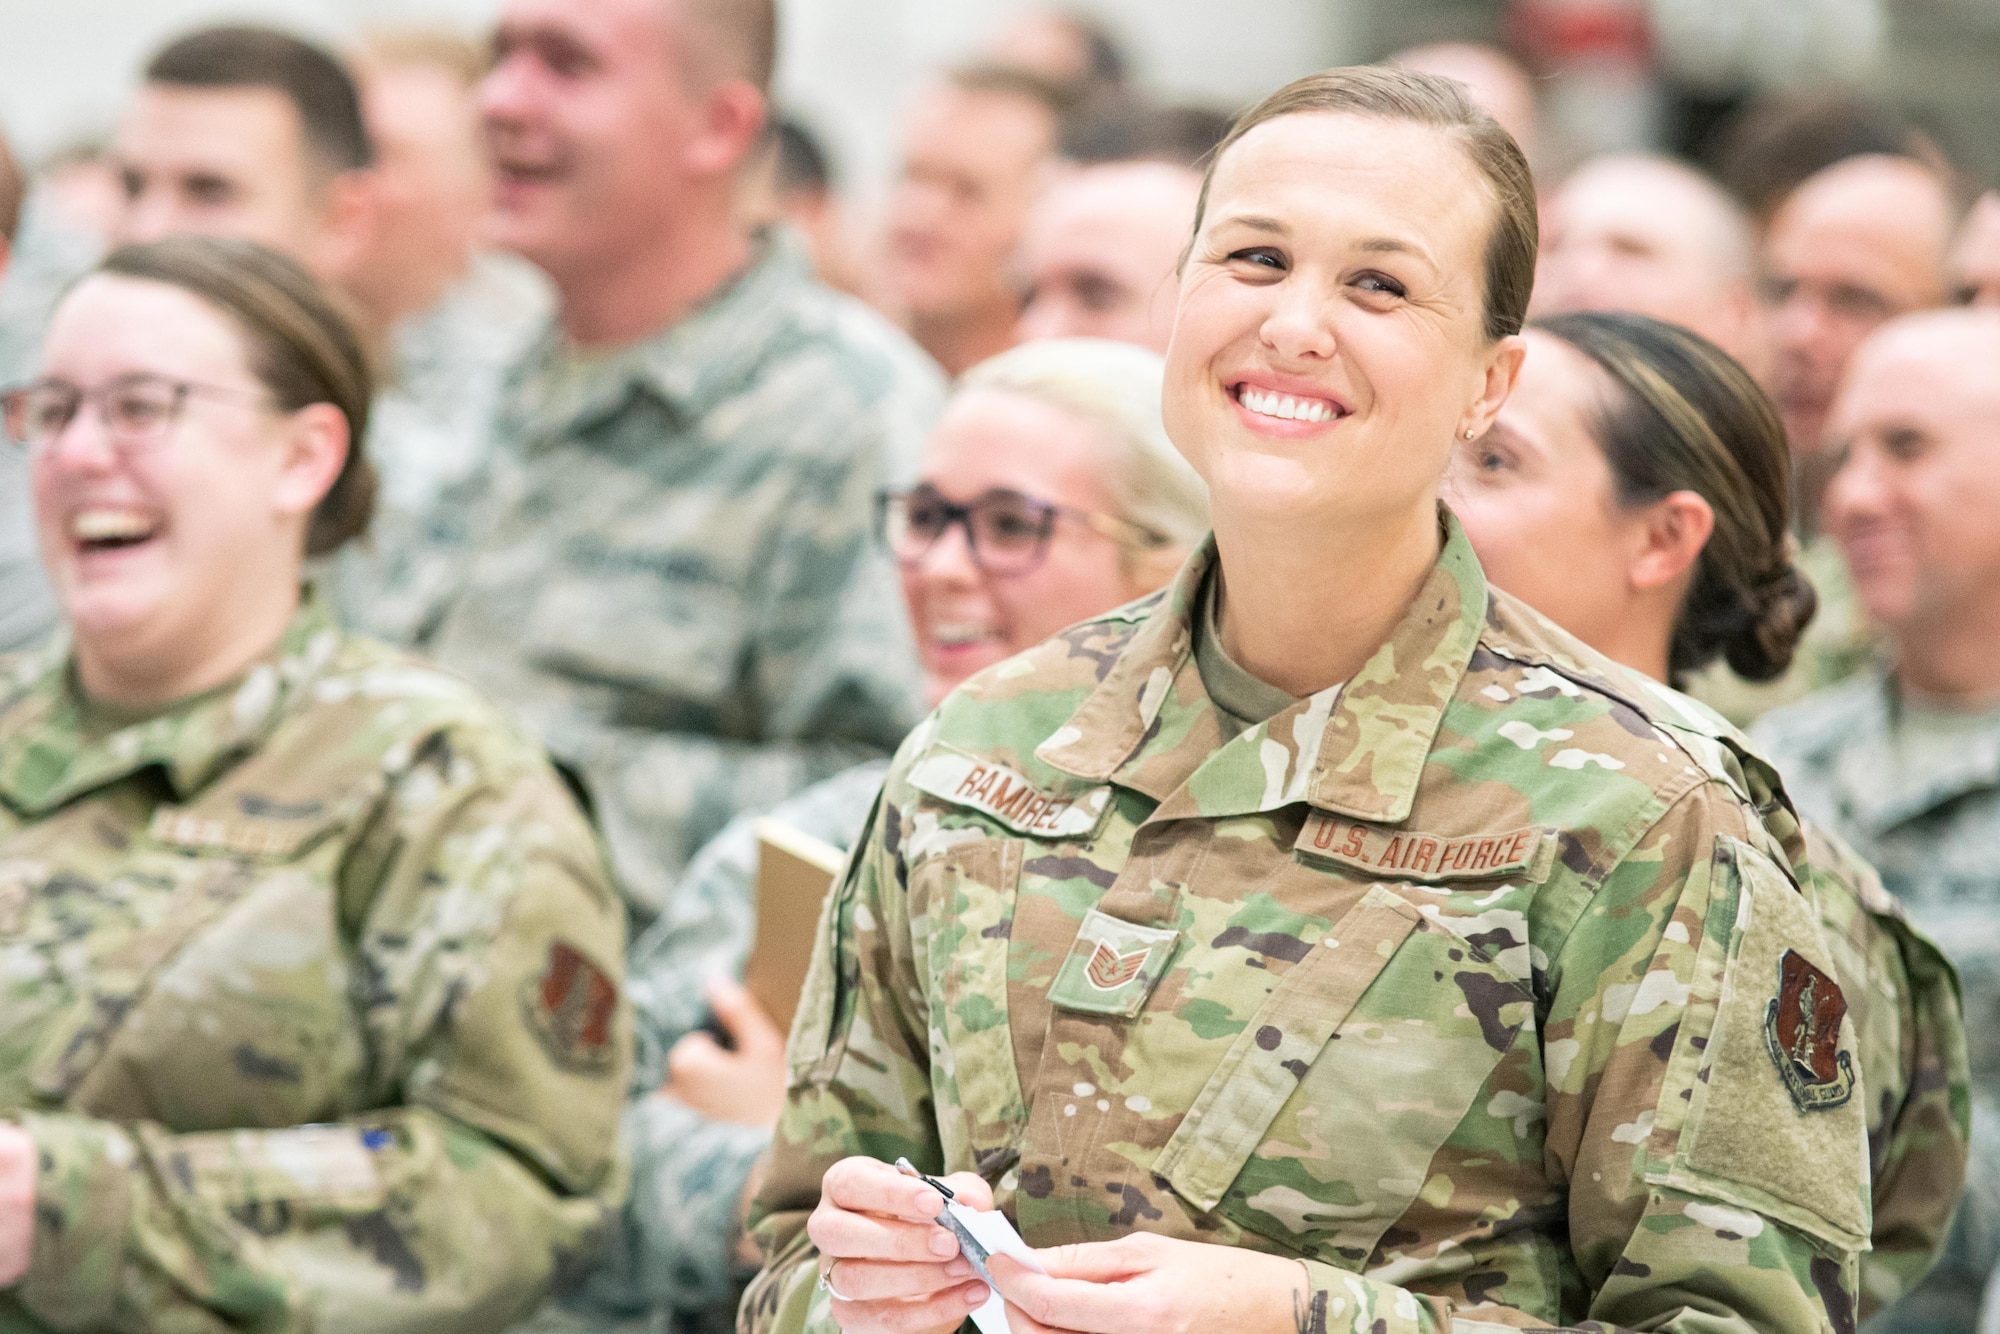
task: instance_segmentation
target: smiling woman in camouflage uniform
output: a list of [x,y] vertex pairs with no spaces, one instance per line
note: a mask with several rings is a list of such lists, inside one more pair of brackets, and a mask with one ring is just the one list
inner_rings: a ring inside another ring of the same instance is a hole
[[619,972],[622,920],[589,830],[546,763],[462,682],[339,631],[299,583],[303,559],[331,551],[366,525],[372,480],[358,448],[371,387],[361,346],[303,269],[259,246],[188,238],[117,251],[63,302],[50,332],[42,380],[5,398],[8,434],[30,452],[43,554],[71,626],[70,645],[0,667],[0,1330],[493,1330],[526,1309],[600,1228],[630,1037]]
[[950,1330],[987,1295],[934,1217],[939,1194],[879,1162],[905,1153],[972,1203],[1008,1211],[1050,1272],[990,1262],[1014,1331],[1413,1331],[1618,1325],[1678,1331],[1852,1330],[1858,1255],[1870,1235],[1867,1153],[1852,1020],[1796,866],[1704,740],[1666,726],[1625,672],[1490,585],[1437,494],[1454,441],[1486,431],[1513,384],[1535,251],[1534,190],[1518,148],[1452,83],[1389,68],[1312,75],[1250,111],[1218,152],[1184,269],[1163,405],[1170,434],[1209,484],[1215,536],[1163,595],[1082,625],[969,681],[903,746],[850,872],[836,892],[789,1050],[794,1076],[759,1212],[770,1261],[743,1307],[749,1330]]

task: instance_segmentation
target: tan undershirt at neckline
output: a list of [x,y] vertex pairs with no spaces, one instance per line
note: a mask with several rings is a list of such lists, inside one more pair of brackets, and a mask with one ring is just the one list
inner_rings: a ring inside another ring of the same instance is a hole
[[1194,636],[1194,656],[1203,687],[1221,717],[1228,739],[1271,719],[1298,702],[1296,697],[1250,673],[1227,654],[1219,630],[1219,572],[1212,570],[1204,581]]

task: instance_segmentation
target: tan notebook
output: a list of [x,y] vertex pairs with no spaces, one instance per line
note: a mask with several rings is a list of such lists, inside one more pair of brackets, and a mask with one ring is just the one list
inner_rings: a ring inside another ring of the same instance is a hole
[[816,924],[825,898],[845,864],[847,855],[832,845],[781,822],[768,818],[758,821],[759,858],[755,882],[756,914],[755,936],[745,969],[745,986],[783,1032],[789,1032],[814,947]]

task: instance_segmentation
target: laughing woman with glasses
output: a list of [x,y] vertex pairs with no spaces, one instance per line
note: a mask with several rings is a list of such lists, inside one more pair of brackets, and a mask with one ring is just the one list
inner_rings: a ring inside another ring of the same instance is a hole
[[43,653],[0,663],[0,1330],[487,1330],[534,1306],[562,1259],[591,1246],[601,1222],[627,1062],[621,912],[588,827],[545,760],[463,682],[339,630],[303,583],[304,566],[365,530],[374,482],[361,447],[372,383],[358,338],[311,277],[288,258],[246,243],[187,237],[117,250],[57,308],[37,381],[4,396],[5,432],[29,460],[41,549],[70,631]]
[[[896,560],[933,704],[980,669],[1027,649],[1072,624],[1157,589],[1207,531],[1205,489],[1167,440],[1159,414],[1162,360],[1150,351],[1102,340],[1066,339],[1027,344],[1000,354],[962,376],[927,445],[914,486],[878,497],[879,533]],[[752,936],[758,821],[744,816],[697,854],[665,912],[630,952],[631,989],[638,1020],[638,1097],[626,1115],[632,1182],[618,1246],[579,1299],[621,1314],[665,1306],[675,1313],[674,1327],[710,1327],[696,1313],[727,1324],[740,1282],[755,1270],[739,1224],[784,1093],[783,1036],[733,978],[740,976]],[[888,763],[874,760],[794,795],[770,814],[778,822],[844,850],[860,832]],[[709,1012],[731,1041],[726,1049],[702,1030]]]

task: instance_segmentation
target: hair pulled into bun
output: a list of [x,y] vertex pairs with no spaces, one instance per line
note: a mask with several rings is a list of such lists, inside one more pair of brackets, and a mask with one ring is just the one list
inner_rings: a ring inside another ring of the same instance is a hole
[[1668,662],[1673,685],[1721,657],[1739,677],[1758,682],[1778,677],[1791,665],[1800,638],[1818,608],[1815,589],[1794,563],[1790,525],[1790,453],[1776,409],[1740,364],[1698,334],[1639,314],[1588,312],[1537,321],[1536,327],[1577,349],[1606,372],[1615,390],[1594,432],[1614,477],[1619,504],[1648,505],[1678,491],[1693,491],[1709,503],[1715,521],[1674,628]]

